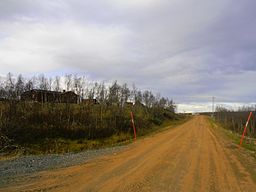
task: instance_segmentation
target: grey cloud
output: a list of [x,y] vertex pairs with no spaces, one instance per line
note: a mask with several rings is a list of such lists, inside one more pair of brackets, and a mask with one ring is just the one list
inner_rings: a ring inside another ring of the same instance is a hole
[[[172,97],[178,101],[201,101],[200,95],[207,96],[215,95],[225,101],[229,100],[251,102],[255,100],[256,94],[253,89],[253,83],[256,79],[256,35],[255,12],[256,2],[252,0],[237,1],[231,0],[218,0],[214,1],[196,0],[187,1],[173,0],[169,1],[165,0],[160,1],[154,0],[123,1],[111,0],[88,1],[76,0],[34,1],[30,0],[18,1],[8,1],[2,0],[0,4],[0,46],[1,64],[0,69],[2,73],[15,70],[24,73],[62,71],[67,68],[78,72],[90,74],[97,79],[117,80],[130,83],[136,83],[139,88],[150,88],[167,96]],[[15,55],[15,59],[10,55]]]
[[52,1],[48,0],[43,1],[37,0],[1,0],[0,3],[0,20],[5,21],[29,20],[35,21],[54,20],[59,19],[63,17],[67,14],[68,8],[65,2],[61,0],[56,0]]

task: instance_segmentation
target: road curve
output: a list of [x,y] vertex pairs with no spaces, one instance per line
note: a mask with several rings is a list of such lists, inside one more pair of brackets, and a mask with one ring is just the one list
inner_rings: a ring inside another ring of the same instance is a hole
[[177,127],[138,141],[126,150],[120,153],[114,155],[101,157],[91,162],[81,165],[66,168],[43,172],[30,176],[26,177],[15,186],[10,186],[0,190],[1,191],[104,191],[108,192],[111,191],[139,191],[169,191],[173,192],[178,191],[214,191],[225,191],[229,192],[238,191],[256,191],[256,186],[250,174],[239,160],[233,150],[226,146],[223,138],[216,137],[216,130],[212,128],[207,117],[201,116],[196,116],[189,121]]

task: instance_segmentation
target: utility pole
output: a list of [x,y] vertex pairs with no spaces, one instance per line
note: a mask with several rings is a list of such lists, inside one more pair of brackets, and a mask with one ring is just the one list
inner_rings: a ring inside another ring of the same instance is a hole
[[214,103],[215,97],[213,95],[212,100],[212,118],[214,118]]

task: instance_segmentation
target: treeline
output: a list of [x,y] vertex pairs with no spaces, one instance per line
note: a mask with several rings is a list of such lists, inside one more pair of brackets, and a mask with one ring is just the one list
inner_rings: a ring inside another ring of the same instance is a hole
[[240,107],[236,110],[226,108],[222,106],[217,106],[216,109],[215,115],[215,119],[222,124],[225,128],[237,133],[242,134],[243,131],[250,112],[251,112],[252,110],[253,114],[248,124],[246,135],[247,136],[252,137],[256,137],[256,106],[244,106]]
[[[6,77],[1,79],[0,86],[0,133],[1,139],[7,137],[17,144],[37,143],[49,139],[63,138],[66,139],[86,139],[90,140],[97,139],[102,139],[117,135],[123,134],[132,135],[130,112],[133,111],[138,134],[142,135],[148,132],[156,125],[160,125],[166,120],[173,120],[179,118],[175,113],[175,106],[172,100],[162,97],[158,94],[156,95],[147,90],[143,91],[137,89],[134,84],[131,89],[127,84],[119,84],[116,80],[111,84],[106,85],[103,83],[94,82],[93,84],[87,81],[85,77],[74,75],[67,75],[63,78],[58,77],[48,78],[42,75],[28,79],[21,76],[15,77],[9,73]],[[21,93],[33,89],[37,89],[61,91],[63,89],[77,93],[82,98],[97,99],[100,104],[72,104],[48,103],[28,102],[19,100]],[[135,105],[130,105],[132,101]],[[4,139],[0,142],[5,143]]]
[[126,83],[120,85],[116,80],[112,84],[108,84],[102,83],[89,81],[85,76],[81,76],[70,74],[65,75],[64,77],[56,76],[54,78],[50,77],[47,77],[43,74],[29,78],[24,78],[22,75],[14,76],[9,72],[4,79],[0,77],[0,100],[19,100],[21,93],[34,89],[37,89],[51,91],[56,91],[61,92],[62,90],[69,91],[73,91],[77,94],[82,98],[92,99],[96,99],[102,104],[112,105],[113,104],[120,106],[124,105],[124,103],[128,101],[132,101],[135,103],[143,103],[146,107],[151,108],[157,107],[164,108],[168,108],[174,110],[173,101],[161,96],[160,94],[154,94],[148,90],[142,91],[137,89],[134,84],[131,89]]

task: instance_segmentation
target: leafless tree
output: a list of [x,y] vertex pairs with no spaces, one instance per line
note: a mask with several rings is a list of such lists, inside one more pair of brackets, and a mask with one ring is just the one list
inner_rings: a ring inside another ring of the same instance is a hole
[[14,79],[12,74],[10,73],[8,73],[6,78],[5,85],[5,89],[7,94],[7,98],[14,98],[15,96],[15,91],[14,93],[15,85],[15,79]]
[[25,89],[25,86],[24,81],[25,81],[21,74],[20,74],[17,79],[15,86],[15,89],[16,97],[20,97],[21,93],[23,93]]
[[55,76],[54,83],[54,90],[60,92],[61,91],[60,82],[60,77],[59,76]]
[[72,74],[66,74],[65,77],[66,90],[69,91],[70,91],[72,83]]
[[49,90],[49,84],[48,79],[43,75],[45,74],[40,74],[42,75],[39,75],[38,79],[39,87],[40,89],[45,90]]

